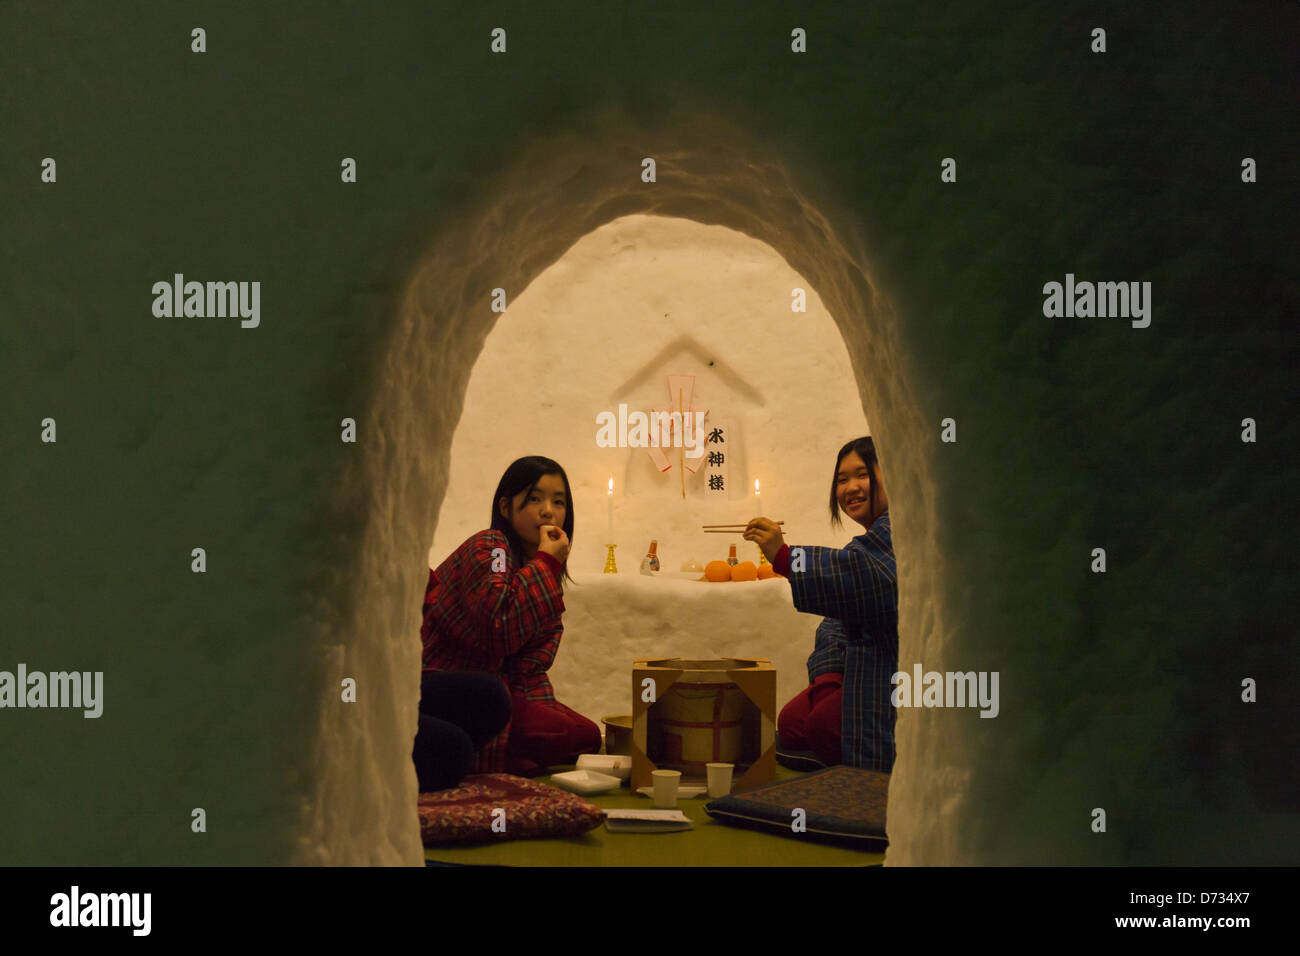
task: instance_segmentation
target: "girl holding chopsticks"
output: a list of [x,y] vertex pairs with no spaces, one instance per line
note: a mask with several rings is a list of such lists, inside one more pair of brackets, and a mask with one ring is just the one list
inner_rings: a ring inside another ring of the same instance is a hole
[[[531,455],[509,465],[493,495],[490,527],[468,539],[430,575],[423,606],[423,663],[420,726],[413,754],[422,791],[455,786],[464,772],[506,772],[531,777],[545,772],[550,765],[574,763],[579,754],[599,751],[601,736],[596,724],[557,701],[546,673],[554,659],[562,634],[563,590],[574,520],[568,479],[560,465],[549,458]],[[445,724],[459,725],[465,735],[454,748],[447,743],[458,734]]]
[[824,615],[816,633],[814,649],[807,662],[810,685],[783,708],[778,721],[778,761],[797,770],[842,764],[890,773],[895,755],[891,676],[897,671],[898,644],[897,573],[891,539],[888,503],[872,438],[862,437],[843,445],[837,457],[829,501],[832,524],[841,525],[841,511],[865,529],[842,549],[786,545],[779,525],[763,516],[750,520],[743,537],[756,542],[777,571],[789,580],[796,610]]

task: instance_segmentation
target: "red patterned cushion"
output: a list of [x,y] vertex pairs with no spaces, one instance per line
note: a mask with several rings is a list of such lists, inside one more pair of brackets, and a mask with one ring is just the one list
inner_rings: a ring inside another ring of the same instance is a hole
[[422,838],[425,846],[443,846],[537,837],[577,836],[599,826],[604,820],[603,812],[593,804],[552,786],[509,774],[495,773],[467,776],[457,788],[420,794],[418,801]]

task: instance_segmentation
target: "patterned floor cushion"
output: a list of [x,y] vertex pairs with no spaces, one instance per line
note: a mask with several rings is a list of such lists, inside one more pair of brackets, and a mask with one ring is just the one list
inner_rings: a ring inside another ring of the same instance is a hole
[[507,774],[468,775],[457,788],[420,794],[417,802],[424,846],[446,846],[540,837],[576,836],[595,828],[604,821],[600,808],[572,794],[546,784]]
[[885,832],[885,817],[889,774],[838,765],[791,780],[778,781],[757,788],[711,801],[704,810],[718,822],[759,829],[799,838],[857,847],[870,852],[883,852],[888,843]]

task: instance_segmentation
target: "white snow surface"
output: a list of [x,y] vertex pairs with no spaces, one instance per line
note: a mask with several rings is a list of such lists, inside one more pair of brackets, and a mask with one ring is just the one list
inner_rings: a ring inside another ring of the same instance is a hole
[[704,583],[689,580],[621,574],[598,575],[566,592],[565,632],[557,658],[550,672],[557,698],[599,724],[606,716],[632,713],[632,663],[635,659],[660,657],[698,660],[767,657],[777,669],[777,709],[807,683],[805,661],[812,647],[812,635],[819,618],[794,611],[788,582],[781,578],[752,582]]
[[[570,572],[602,571],[612,521],[619,567],[635,572],[653,537],[667,570],[677,571],[684,560],[725,558],[733,543],[741,560],[758,560],[756,546],[736,536],[704,533],[702,524],[742,523],[759,514],[783,521],[789,543],[839,546],[863,529],[847,518],[844,532],[831,529],[827,504],[837,450],[847,441],[869,433],[844,342],[816,292],[768,246],[738,232],[685,219],[638,215],[619,218],[584,237],[530,285],[494,324],[471,374],[451,451],[450,480],[428,561],[434,568],[469,536],[487,527],[493,491],[506,466],[517,457],[539,453],[563,465],[573,493],[575,523]],[[722,492],[707,488],[708,465],[687,476],[683,495],[678,449],[664,448],[670,468],[661,472],[645,449],[597,447],[597,414],[677,405],[668,388],[668,375],[694,376],[693,408],[707,413],[706,430],[721,425],[726,442]],[[791,312],[794,289],[806,292],[808,312]]]

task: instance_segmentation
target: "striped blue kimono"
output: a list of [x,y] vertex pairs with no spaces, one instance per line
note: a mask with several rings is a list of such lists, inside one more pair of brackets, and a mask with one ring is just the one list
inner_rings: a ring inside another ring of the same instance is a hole
[[[891,540],[889,510],[879,516],[867,532],[852,539],[844,549],[792,545],[790,583],[796,610],[826,615],[816,631],[815,647],[807,662],[810,683],[823,673],[843,672],[842,761],[847,765],[890,773],[895,759],[894,726],[896,713],[891,703],[892,677],[898,669],[898,600],[896,563]],[[804,569],[799,572],[798,552],[803,551]]]

